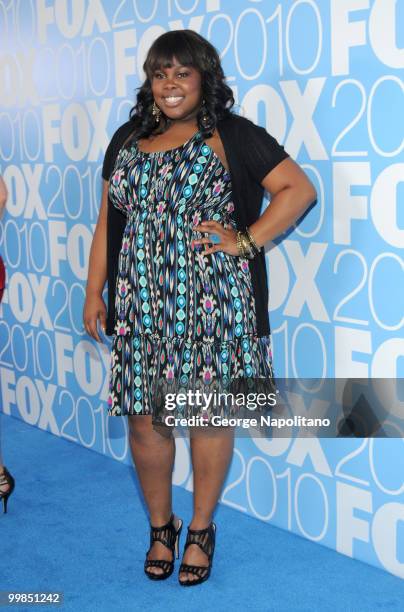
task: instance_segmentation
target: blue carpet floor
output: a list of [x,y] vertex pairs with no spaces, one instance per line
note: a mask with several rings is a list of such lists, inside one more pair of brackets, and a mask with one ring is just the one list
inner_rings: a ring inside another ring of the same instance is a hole
[[[404,581],[361,562],[353,560],[302,538],[254,519],[225,506],[219,506],[215,518],[218,527],[217,546],[211,578],[204,584],[187,590],[177,584],[177,569],[167,581],[154,584],[143,575],[143,562],[148,543],[148,521],[132,468],[26,424],[17,419],[1,415],[5,463],[16,478],[16,489],[10,499],[8,515],[0,514],[0,590],[47,591],[64,591],[64,605],[44,608],[79,612],[96,611],[175,611],[185,607],[194,611],[227,611],[340,610],[403,610]],[[174,486],[174,508],[187,526],[191,517],[192,498],[190,493]],[[14,606],[14,610],[31,610],[37,607]],[[182,534],[181,549],[186,540]]]

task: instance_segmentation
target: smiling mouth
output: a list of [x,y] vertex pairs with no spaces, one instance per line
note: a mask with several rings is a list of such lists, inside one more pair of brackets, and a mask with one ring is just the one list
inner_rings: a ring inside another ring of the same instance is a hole
[[168,97],[163,97],[164,102],[167,106],[172,107],[176,106],[180,104],[184,98],[184,96],[166,96]]

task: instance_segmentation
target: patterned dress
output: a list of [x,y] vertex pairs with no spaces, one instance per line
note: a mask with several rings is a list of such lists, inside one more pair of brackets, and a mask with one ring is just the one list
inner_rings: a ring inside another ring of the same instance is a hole
[[[108,415],[153,415],[153,422],[162,422],[158,408],[166,392],[177,393],[197,390],[225,390],[232,380],[263,378],[273,383],[272,358],[270,336],[257,337],[254,295],[252,289],[248,260],[221,252],[205,255],[201,252],[205,245],[193,249],[191,243],[204,235],[192,229],[203,220],[215,220],[227,227],[235,227],[230,176],[217,155],[204,141],[199,132],[184,144],[168,151],[147,153],[139,150],[136,141],[129,142],[119,151],[110,180],[109,195],[112,202],[127,218],[120,252],[116,288],[116,317],[112,341],[108,407]],[[186,407],[176,406],[183,415]],[[203,415],[214,413],[205,409]]]

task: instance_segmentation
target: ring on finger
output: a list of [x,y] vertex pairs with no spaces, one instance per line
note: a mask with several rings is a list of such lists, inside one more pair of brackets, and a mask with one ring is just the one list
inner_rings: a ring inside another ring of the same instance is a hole
[[212,242],[214,244],[219,244],[221,243],[221,239],[219,235],[215,233],[211,233],[213,234],[210,234],[210,242]]

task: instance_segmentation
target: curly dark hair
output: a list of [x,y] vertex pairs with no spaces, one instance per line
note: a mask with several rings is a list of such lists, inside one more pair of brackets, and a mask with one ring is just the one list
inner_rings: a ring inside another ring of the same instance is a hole
[[217,50],[211,43],[194,31],[185,29],[166,32],[156,39],[150,48],[143,66],[147,78],[138,90],[136,103],[129,113],[134,125],[134,134],[138,139],[166,131],[171,121],[161,112],[160,121],[157,125],[152,110],[154,100],[151,85],[154,72],[159,69],[171,67],[174,57],[182,66],[190,66],[198,70],[201,76],[202,98],[205,102],[203,111],[199,110],[197,117],[198,128],[204,138],[209,138],[214,132],[217,122],[229,114],[234,102],[233,92],[225,82],[225,77]]

